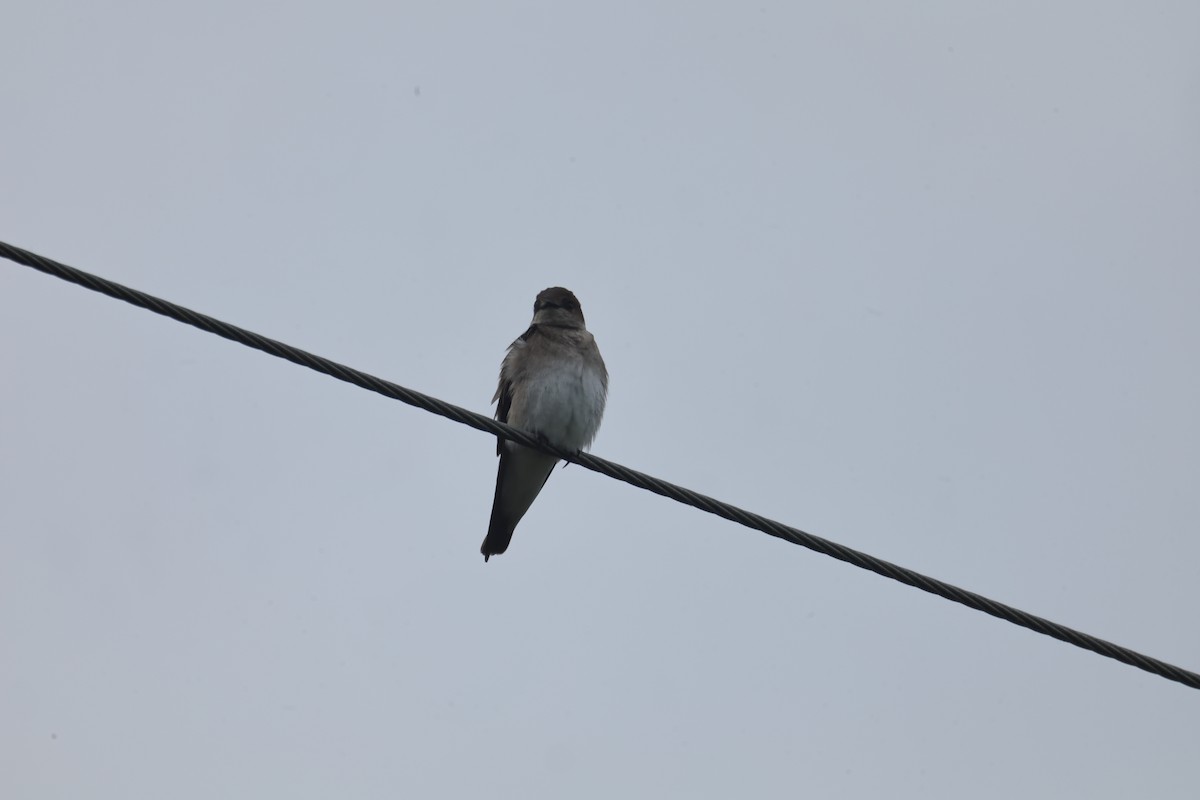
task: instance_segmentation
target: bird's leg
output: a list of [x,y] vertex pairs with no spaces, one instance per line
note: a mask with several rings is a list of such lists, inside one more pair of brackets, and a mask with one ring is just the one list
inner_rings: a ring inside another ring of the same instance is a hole
[[[545,434],[539,431],[532,432],[532,434],[539,443],[547,446],[551,444]],[[563,468],[565,469],[571,462],[567,461],[563,461]]]

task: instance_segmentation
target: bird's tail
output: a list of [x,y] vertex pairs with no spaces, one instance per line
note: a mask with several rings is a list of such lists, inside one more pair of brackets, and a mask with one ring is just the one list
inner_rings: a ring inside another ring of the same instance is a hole
[[493,513],[488,532],[481,546],[481,551],[486,562],[491,556],[504,553],[510,544],[515,528],[515,521],[503,520],[493,509]]
[[486,561],[493,555],[504,553],[510,544],[514,530],[544,485],[558,460],[554,457],[525,447],[510,445],[502,449],[497,477],[496,488],[488,532],[481,546],[481,551]]

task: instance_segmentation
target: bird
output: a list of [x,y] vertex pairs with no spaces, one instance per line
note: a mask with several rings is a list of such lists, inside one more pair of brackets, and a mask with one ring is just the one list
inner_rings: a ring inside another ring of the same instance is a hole
[[[498,387],[492,401],[497,404],[495,418],[567,451],[587,450],[598,432],[607,399],[608,373],[593,335],[587,331],[580,303],[572,292],[559,286],[541,291],[536,297],[532,322],[526,331],[510,345],[501,366]],[[507,550],[516,527],[542,489],[559,459],[555,456],[498,437],[497,450],[499,461],[494,499],[488,531],[480,549],[485,561]]]

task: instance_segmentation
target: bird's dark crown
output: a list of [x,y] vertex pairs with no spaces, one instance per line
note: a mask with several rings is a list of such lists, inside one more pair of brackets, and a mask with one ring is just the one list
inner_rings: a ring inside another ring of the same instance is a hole
[[546,308],[558,308],[570,311],[580,311],[581,307],[579,302],[572,292],[562,287],[552,287],[544,290],[537,295],[534,307],[534,313]]

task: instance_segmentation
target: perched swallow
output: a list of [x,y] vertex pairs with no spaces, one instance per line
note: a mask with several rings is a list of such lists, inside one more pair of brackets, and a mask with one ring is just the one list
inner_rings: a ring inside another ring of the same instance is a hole
[[[593,336],[587,331],[580,305],[573,293],[559,286],[538,293],[531,326],[510,346],[501,366],[499,385],[492,402],[498,402],[495,418],[567,450],[584,450],[592,443],[600,425],[607,394],[607,371]],[[500,438],[496,447],[500,460],[489,529],[480,549],[485,559],[507,550],[516,526],[543,487],[558,460],[553,456]]]

